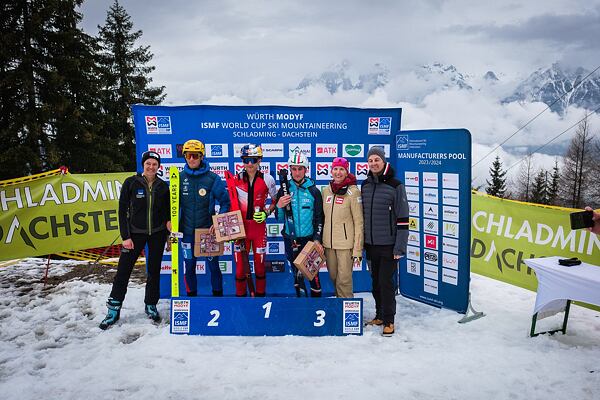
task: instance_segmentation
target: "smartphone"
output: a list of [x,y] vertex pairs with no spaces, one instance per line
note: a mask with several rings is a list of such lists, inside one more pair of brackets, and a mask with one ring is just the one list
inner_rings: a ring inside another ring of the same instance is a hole
[[579,265],[581,264],[581,261],[576,257],[572,257],[574,258],[564,259],[559,259],[558,261],[560,265],[565,266],[569,266],[567,267]]
[[575,212],[570,214],[570,218],[571,228],[573,230],[585,228],[592,227],[594,226],[593,215],[593,211],[582,211],[580,212]]

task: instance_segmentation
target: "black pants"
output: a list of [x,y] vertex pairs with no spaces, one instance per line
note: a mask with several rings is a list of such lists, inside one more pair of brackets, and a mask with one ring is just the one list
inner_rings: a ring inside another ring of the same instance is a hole
[[[298,275],[298,270],[293,262],[300,253],[308,241],[312,241],[311,237],[296,238],[295,241],[296,246],[294,246],[294,241],[286,237],[284,240],[284,244],[286,256],[287,259],[290,264],[291,269],[294,276],[294,284],[297,290],[301,288],[305,289],[306,286],[304,280],[304,276],[300,273]],[[311,297],[321,297],[321,286],[318,274],[310,281],[311,293]]]
[[110,297],[121,302],[124,300],[127,290],[128,283],[135,263],[147,243],[148,245],[148,254],[146,255],[147,271],[147,276],[145,292],[145,304],[153,305],[157,305],[160,295],[160,275],[162,255],[164,250],[168,231],[164,230],[151,235],[143,234],[132,234],[131,238],[134,244],[134,248],[130,250],[122,247],[117,270],[110,296]]
[[394,280],[395,273],[398,266],[398,261],[393,258],[393,245],[371,245],[365,244],[366,254],[367,260],[371,260],[372,292],[376,307],[376,314],[375,318],[384,320],[384,324],[393,323],[396,311],[396,298],[395,300],[396,283]]

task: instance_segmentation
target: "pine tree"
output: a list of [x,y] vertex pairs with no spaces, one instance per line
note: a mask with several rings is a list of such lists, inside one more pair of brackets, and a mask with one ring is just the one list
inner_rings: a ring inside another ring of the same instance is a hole
[[559,183],[560,177],[558,164],[558,160],[555,160],[555,166],[553,167],[552,174],[550,181],[548,185],[547,195],[548,199],[548,204],[553,205],[558,205],[559,193]]
[[489,171],[490,171],[491,182],[486,180],[488,186],[486,189],[487,194],[498,197],[503,198],[508,197],[506,191],[506,176],[505,178],[507,172],[502,170],[502,164],[498,155],[496,157]]
[[156,68],[147,64],[152,60],[153,55],[149,50],[149,46],[135,46],[136,42],[143,35],[141,30],[133,31],[133,24],[124,7],[116,0],[108,11],[104,26],[99,26],[99,42],[100,48],[99,63],[101,71],[101,79],[103,83],[102,94],[102,107],[105,117],[103,124],[103,128],[108,140],[114,143],[115,163],[119,165],[118,169],[131,171],[136,169],[135,158],[135,136],[130,109],[131,105],[138,103],[153,105],[159,104],[165,99],[164,86],[155,87],[151,86],[152,79],[149,74]]
[[[88,165],[93,163],[93,158],[87,155],[93,152],[93,146],[99,146],[101,142],[97,136],[95,97],[98,91],[95,82],[93,38],[83,33],[77,26],[82,16],[74,10],[81,5],[82,0],[8,0],[5,4],[0,21],[2,44],[0,60],[2,99],[0,137],[4,146],[0,153],[0,173],[2,178],[16,177],[48,170],[66,164],[74,170],[86,171]],[[80,158],[73,160],[74,155]]]
[[541,169],[535,177],[532,184],[531,193],[531,197],[530,201],[534,203],[543,204],[547,204],[548,197],[547,188],[547,173],[545,170]]

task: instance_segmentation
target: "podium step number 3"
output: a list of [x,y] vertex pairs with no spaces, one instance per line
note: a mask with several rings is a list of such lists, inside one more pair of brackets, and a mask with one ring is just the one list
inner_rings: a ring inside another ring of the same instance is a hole
[[284,335],[321,336],[362,335],[362,299],[316,298],[286,298],[282,297],[252,298],[222,297],[218,298],[206,297],[183,298],[171,299],[171,333],[178,334],[225,336],[280,336]]

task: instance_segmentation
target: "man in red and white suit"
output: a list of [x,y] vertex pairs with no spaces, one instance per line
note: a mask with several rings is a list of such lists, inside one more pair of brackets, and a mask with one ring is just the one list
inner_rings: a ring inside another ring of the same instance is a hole
[[[265,220],[272,212],[276,205],[274,201],[277,193],[275,179],[269,174],[263,174],[260,170],[260,163],[263,155],[261,146],[251,144],[241,147],[241,158],[244,165],[244,170],[235,176],[235,181],[240,209],[244,220],[244,226],[246,233],[245,247],[248,252],[252,249],[254,256],[254,268],[256,280],[256,289],[255,296],[264,298],[266,291],[265,257],[266,253],[266,227]],[[242,261],[240,246],[236,243],[234,247],[236,267],[236,296],[246,296],[247,279]],[[273,201],[267,209],[266,202],[268,196]]]

